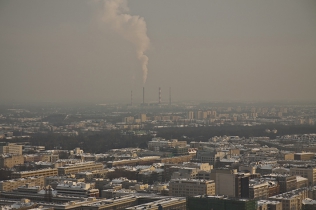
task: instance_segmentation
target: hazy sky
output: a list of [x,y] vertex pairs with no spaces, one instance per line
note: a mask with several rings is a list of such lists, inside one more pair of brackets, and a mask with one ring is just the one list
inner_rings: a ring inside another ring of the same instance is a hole
[[123,7],[125,15],[117,14],[113,3],[125,3],[121,1],[108,1],[64,0],[43,1],[39,0],[0,0],[0,101],[64,101],[123,102],[130,103],[130,90],[133,90],[134,102],[141,102],[143,81],[143,70],[148,55],[148,74],[146,84],[146,102],[158,100],[158,87],[162,87],[162,101],[168,101],[168,90],[171,86],[173,100],[203,100],[211,101],[240,100],[316,100],[316,0],[267,0],[263,1],[245,0],[241,1],[229,0],[131,0]]

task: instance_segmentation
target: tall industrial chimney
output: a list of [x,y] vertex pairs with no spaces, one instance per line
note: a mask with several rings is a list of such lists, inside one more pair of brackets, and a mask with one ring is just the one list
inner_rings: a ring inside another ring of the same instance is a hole
[[171,87],[169,87],[169,105],[171,105]]
[[133,106],[133,91],[131,91],[131,106]]
[[145,104],[145,88],[143,86],[143,104]]
[[161,87],[159,87],[159,104],[161,104]]

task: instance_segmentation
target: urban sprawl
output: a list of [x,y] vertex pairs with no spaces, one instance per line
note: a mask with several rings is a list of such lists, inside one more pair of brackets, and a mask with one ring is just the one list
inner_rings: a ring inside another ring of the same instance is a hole
[[63,106],[53,105],[24,106],[20,105],[2,106],[0,111],[0,210],[18,209],[59,210],[117,210],[121,209],[176,210],[316,210],[316,204],[316,105],[312,104],[206,103],[162,103],[160,99],[158,103],[143,103],[139,105],[100,104],[91,106]]

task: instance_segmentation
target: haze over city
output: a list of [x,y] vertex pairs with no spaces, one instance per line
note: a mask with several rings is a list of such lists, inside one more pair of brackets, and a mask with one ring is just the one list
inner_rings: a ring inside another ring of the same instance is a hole
[[146,87],[146,101],[158,101],[158,87],[162,88],[162,101],[168,102],[169,87],[172,87],[172,100],[239,101],[315,101],[316,77],[316,2],[312,0],[308,1],[287,0],[269,1],[190,1],[184,0],[162,1],[144,0],[122,1],[85,1],[79,0],[57,1],[18,1],[0,0],[0,96],[3,102],[94,102],[98,103],[119,102],[129,103],[131,90],[137,103],[142,101],[142,86]]

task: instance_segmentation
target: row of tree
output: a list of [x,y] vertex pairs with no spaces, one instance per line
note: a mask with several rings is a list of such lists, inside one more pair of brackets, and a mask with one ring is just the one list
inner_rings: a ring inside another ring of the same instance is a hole
[[[42,145],[46,147],[46,149],[62,149],[69,150],[78,147],[82,148],[85,152],[96,153],[103,153],[111,149],[118,148],[134,147],[147,148],[147,142],[153,138],[148,135],[144,136],[126,135],[122,135],[120,131],[113,130],[89,134],[85,133],[80,134],[77,136],[64,136],[56,134],[34,134],[29,140],[32,145]],[[305,125],[291,126],[277,125],[273,124],[273,125],[247,126],[228,126],[180,128],[168,128],[158,129],[158,136],[167,139],[176,139],[189,141],[206,141],[214,136],[221,136],[225,135],[230,136],[238,136],[248,138],[258,136],[267,136],[273,139],[278,135],[316,133],[316,126]],[[272,129],[276,129],[278,133],[265,133],[267,128]]]

